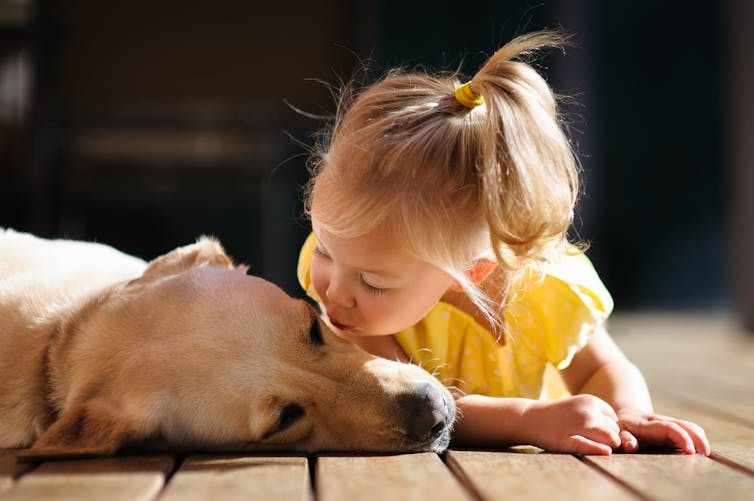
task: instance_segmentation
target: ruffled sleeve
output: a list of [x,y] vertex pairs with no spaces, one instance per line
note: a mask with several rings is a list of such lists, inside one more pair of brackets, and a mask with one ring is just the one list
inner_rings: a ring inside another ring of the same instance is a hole
[[530,305],[538,317],[540,340],[546,360],[555,367],[562,370],[569,366],[575,354],[586,345],[591,334],[608,318],[613,308],[613,301],[611,296],[597,274],[590,260],[576,248],[569,246],[564,252],[549,260],[544,266],[544,277],[531,283],[525,288],[521,298],[523,303]]
[[319,299],[311,283],[310,270],[315,243],[315,238],[313,233],[310,234],[303,245],[300,252],[297,269],[297,275],[300,285],[307,294],[310,297],[319,303]]

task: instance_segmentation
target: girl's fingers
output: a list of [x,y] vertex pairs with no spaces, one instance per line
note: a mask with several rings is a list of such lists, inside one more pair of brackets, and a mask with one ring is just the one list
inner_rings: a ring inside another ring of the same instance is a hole
[[603,420],[602,426],[609,434],[609,444],[612,444],[615,449],[620,446],[622,441],[619,435],[621,428],[618,421],[618,418],[612,407],[608,405],[609,413],[604,414],[607,416],[607,420]]
[[690,434],[680,425],[673,420],[659,420],[655,419],[642,424],[634,425],[630,423],[624,423],[625,429],[640,440],[639,441],[657,445],[668,444],[674,446],[683,452],[688,454],[692,454],[696,452],[696,445]]
[[612,452],[612,447],[589,439],[580,435],[574,435],[568,438],[569,443],[567,449],[569,451],[577,454],[594,455],[610,455]]
[[621,446],[622,441],[619,428],[618,429],[616,425],[615,430],[611,427],[608,429],[598,431],[598,437],[595,437],[601,442],[614,449],[616,449]]
[[703,429],[694,423],[682,420],[673,419],[673,421],[687,433],[692,441],[696,452],[708,456],[711,452],[710,444]]
[[710,446],[705,433],[701,427],[691,422],[663,416],[657,416],[658,419],[653,420],[651,424],[661,423],[672,426],[667,436],[675,438],[672,443],[686,453],[691,454],[698,452],[708,456],[711,451]]
[[673,422],[658,422],[662,424],[665,430],[665,435],[669,441],[686,454],[691,454],[695,453],[695,449],[693,441],[687,432],[679,425]]
[[618,417],[615,411],[612,406],[611,406],[605,402],[604,401],[601,407],[601,412],[613,422],[617,422],[619,418]]
[[588,439],[615,449],[621,445],[621,439],[619,435],[621,429],[618,423],[618,418],[615,412],[611,406],[605,402],[600,400],[599,413],[594,415],[595,421],[582,435]]
[[603,419],[589,427],[579,434],[573,436],[581,436],[587,440],[601,444],[612,449],[617,449],[621,444],[620,429],[616,422],[610,419]]
[[641,445],[673,446],[687,454],[701,453],[707,456],[711,453],[710,445],[703,429],[694,423],[658,414],[645,415],[624,413],[619,422],[621,429],[620,435],[621,441],[621,449],[626,452],[636,452]]
[[633,453],[637,452],[639,448],[639,444],[637,438],[631,433],[627,430],[623,430],[620,432],[621,450],[626,453]]
[[606,427],[617,435],[621,430],[621,428],[617,420],[609,419],[605,424]]

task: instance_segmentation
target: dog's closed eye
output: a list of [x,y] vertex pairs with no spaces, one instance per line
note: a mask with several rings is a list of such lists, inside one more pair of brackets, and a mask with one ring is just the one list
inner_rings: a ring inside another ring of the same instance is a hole
[[324,340],[319,323],[315,315],[312,315],[311,323],[309,328],[308,335],[309,342],[314,346],[321,346],[325,344]]
[[262,439],[268,439],[274,435],[284,431],[292,426],[304,416],[306,412],[304,408],[299,405],[294,403],[290,403],[281,408],[277,420],[271,429],[266,432],[262,437]]

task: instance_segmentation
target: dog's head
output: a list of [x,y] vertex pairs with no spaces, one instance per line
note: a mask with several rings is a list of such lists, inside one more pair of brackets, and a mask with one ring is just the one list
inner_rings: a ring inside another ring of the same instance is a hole
[[216,241],[201,238],[196,244],[176,250],[151,262],[142,276],[93,301],[64,326],[48,357],[53,406],[59,410],[58,418],[22,457],[114,454],[123,445],[156,439],[183,449],[255,449],[397,451],[443,450],[447,445],[455,411],[452,396],[435,378],[417,366],[377,358],[332,333],[306,301],[293,299],[276,286],[235,267]]

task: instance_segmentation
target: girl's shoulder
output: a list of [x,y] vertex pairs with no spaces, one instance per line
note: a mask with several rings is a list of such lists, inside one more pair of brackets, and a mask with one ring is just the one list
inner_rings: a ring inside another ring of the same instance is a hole
[[530,284],[524,284],[529,293],[552,295],[552,289],[567,290],[573,296],[573,300],[583,303],[597,315],[606,317],[611,313],[614,306],[612,297],[600,277],[594,266],[583,250],[579,249],[575,245],[568,244],[561,249],[547,255],[541,267],[541,279]]
[[607,320],[613,309],[613,300],[588,257],[580,250],[572,246],[566,246],[561,252],[548,255],[546,260],[539,265],[537,270],[523,275],[509,298],[505,310],[505,324],[513,331],[524,333],[542,345],[546,359],[556,368],[562,369],[568,366],[573,357],[587,342],[592,333]]
[[[613,310],[613,300],[590,260],[583,251],[570,244],[549,252],[541,261],[534,262],[515,272],[510,272],[499,265],[481,285],[482,291],[490,300],[492,304],[501,305],[501,314],[510,316],[510,310],[519,311],[526,309],[530,314],[551,319],[562,318],[566,311],[579,311],[591,319],[606,319]],[[493,327],[485,316],[465,293],[448,290],[441,300],[469,315],[482,326],[493,332]]]

